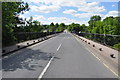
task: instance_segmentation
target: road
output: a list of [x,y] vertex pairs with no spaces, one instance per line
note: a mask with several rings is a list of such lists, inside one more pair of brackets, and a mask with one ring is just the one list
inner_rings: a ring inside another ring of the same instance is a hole
[[109,69],[104,66],[102,62],[101,62],[92,55],[84,46],[73,37],[71,33],[65,32],[59,35],[41,43],[39,43],[30,47],[26,48],[6,57],[2,60],[2,69],[3,73],[2,77],[5,78],[116,78],[117,76],[112,73]]

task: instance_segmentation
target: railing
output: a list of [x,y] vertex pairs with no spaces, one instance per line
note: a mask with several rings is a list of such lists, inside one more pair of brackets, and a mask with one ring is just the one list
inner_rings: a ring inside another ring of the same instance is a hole
[[[104,45],[111,47],[115,49],[120,50],[119,48],[115,48],[115,46],[116,44],[120,44],[120,35],[116,35],[104,34],[100,34],[86,33],[82,32],[80,33],[76,32],[77,35],[81,36],[94,41],[97,42],[98,42]],[[120,45],[119,45],[119,46],[120,46]]]
[[50,35],[57,33],[61,33],[59,32],[17,32],[19,33],[14,33],[14,35],[16,39],[16,41],[17,43],[29,40],[40,38]]

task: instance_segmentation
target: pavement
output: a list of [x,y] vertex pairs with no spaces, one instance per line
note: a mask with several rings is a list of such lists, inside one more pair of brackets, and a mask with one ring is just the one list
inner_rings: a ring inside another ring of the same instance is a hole
[[68,32],[64,32],[55,37],[54,37],[42,42],[26,48],[13,53],[13,54],[7,56],[2,59],[2,77],[5,78],[40,78],[38,79],[45,78],[117,78],[117,76],[112,72],[101,62],[97,59],[87,50],[85,46],[84,46],[79,42],[76,39],[72,34]]

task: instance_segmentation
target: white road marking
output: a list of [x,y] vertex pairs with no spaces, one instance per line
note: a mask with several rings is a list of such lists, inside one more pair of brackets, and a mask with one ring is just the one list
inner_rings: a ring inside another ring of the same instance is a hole
[[[102,61],[103,65],[107,68],[115,75],[118,77],[120,76],[114,71],[106,64]],[[87,48],[86,49],[91,53],[92,53],[92,55],[98,59],[100,61],[101,61],[99,57],[98,57],[93,53]]]
[[[51,63],[54,58],[54,56],[53,56],[45,67],[40,75],[39,74],[38,80],[42,80],[41,79],[49,67]],[[58,46],[57,51],[61,48],[59,47],[61,47],[62,43]]]
[[57,50],[57,52],[60,48],[62,44],[62,43],[58,46]]
[[104,63],[102,64],[107,68],[119,78],[120,78],[120,76],[115,72],[108,66]]
[[51,63],[54,58],[54,55],[50,60],[46,66],[43,70],[39,77],[38,76],[38,80],[42,80],[41,79],[49,67]]
[[86,48],[92,55],[100,61],[102,60],[98,57],[92,52],[87,48]]

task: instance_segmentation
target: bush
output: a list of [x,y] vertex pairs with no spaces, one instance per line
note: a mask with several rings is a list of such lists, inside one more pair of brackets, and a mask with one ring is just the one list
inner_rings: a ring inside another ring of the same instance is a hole
[[116,43],[113,47],[119,50],[120,50],[120,43],[117,44]]

